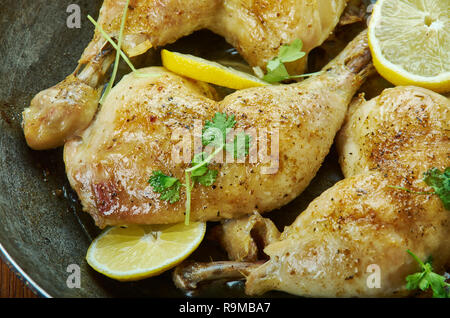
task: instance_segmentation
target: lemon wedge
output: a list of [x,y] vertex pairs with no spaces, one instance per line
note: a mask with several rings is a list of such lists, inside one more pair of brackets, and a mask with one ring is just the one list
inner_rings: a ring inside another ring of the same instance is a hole
[[396,85],[414,85],[424,87],[441,93],[450,92],[450,0],[378,0],[374,7],[369,25],[368,36],[369,44],[373,58],[375,69],[386,79]]
[[121,281],[132,281],[146,278],[157,275],[175,266],[188,257],[200,244],[206,232],[206,223],[200,222],[191,222],[188,226],[183,223],[164,225],[132,225],[125,227],[112,227],[106,230],[93,241],[88,250],[86,258],[89,265],[97,271],[111,278]]
[[268,85],[268,83],[256,77],[244,72],[239,71],[229,67],[201,58],[192,55],[169,51],[164,49],[161,53],[162,63],[164,67],[173,72],[193,79],[217,85],[234,89],[243,89],[252,87]]

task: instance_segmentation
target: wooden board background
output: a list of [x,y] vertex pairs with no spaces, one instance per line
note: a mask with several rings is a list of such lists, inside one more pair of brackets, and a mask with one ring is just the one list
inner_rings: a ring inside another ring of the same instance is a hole
[[5,263],[0,259],[0,298],[36,298],[37,296],[17,277],[15,273],[11,271]]

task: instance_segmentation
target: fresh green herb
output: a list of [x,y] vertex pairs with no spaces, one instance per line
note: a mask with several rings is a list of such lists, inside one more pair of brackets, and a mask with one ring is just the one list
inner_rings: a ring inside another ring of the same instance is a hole
[[208,168],[208,163],[205,159],[207,154],[203,151],[202,153],[195,155],[192,161],[191,166],[197,168],[191,171],[191,176],[194,183],[199,183],[205,186],[209,186],[214,183],[217,176],[218,172],[217,170],[213,170]]
[[123,37],[124,28],[130,0],[127,0],[124,9],[123,13],[119,32],[118,43],[116,44],[111,38],[93,18],[89,14],[87,17],[94,25],[99,31],[102,36],[113,46],[116,51],[116,56],[111,77],[106,89],[99,102],[102,104],[112,88],[114,84],[118,69],[120,57],[126,62],[131,69],[134,74],[139,77],[146,77],[159,76],[156,74],[144,74],[136,70],[136,69],[126,55],[121,49]]
[[208,161],[206,161],[206,153],[202,152],[194,156],[192,161],[191,166],[196,168],[190,171],[190,174],[193,185],[196,183],[200,183],[202,185],[207,186],[211,186],[215,182],[218,172],[217,170],[213,170],[208,168]]
[[208,168],[207,169],[208,164],[209,163],[204,160],[207,158],[207,153],[203,152],[195,155],[191,163],[192,168],[193,167],[197,167],[195,169],[190,171],[191,172],[191,176],[195,177],[204,175],[207,172]]
[[216,113],[212,121],[206,121],[204,129],[203,128],[202,142],[204,146],[211,145],[217,148],[225,148],[225,150],[234,154],[234,158],[241,158],[247,156],[249,152],[250,140],[250,136],[241,131],[234,136],[233,142],[226,143],[227,136],[230,129],[234,127],[236,123],[234,115],[227,117],[227,115],[222,113]]
[[292,62],[302,58],[307,54],[304,52],[302,52],[303,43],[300,39],[296,39],[289,45],[282,45],[278,52],[278,56],[268,62],[267,67],[267,74],[263,78],[264,81],[271,83],[275,83],[290,79],[309,76],[321,73],[321,72],[312,73],[308,74],[305,74],[290,76],[284,64],[285,63]]
[[450,167],[448,167],[442,172],[436,168],[432,168],[424,173],[424,182],[435,190],[435,194],[439,196],[446,210],[450,210]]
[[185,172],[185,180],[186,194],[185,213],[185,224],[188,225],[189,225],[190,218],[191,202],[191,192],[195,184],[193,181],[191,186],[191,177],[187,171],[186,169]]
[[433,271],[431,259],[428,260],[424,263],[414,254],[409,250],[406,251],[419,263],[422,271],[408,276],[406,278],[407,283],[406,288],[409,290],[414,290],[419,289],[424,291],[431,287],[433,294],[433,298],[450,298],[450,284],[446,283],[446,279],[445,277],[435,273]]
[[127,64],[134,73],[138,73],[138,72],[127,56],[118,46],[112,39],[103,29],[89,14],[87,17],[94,25],[99,31],[104,38],[112,45],[114,49],[119,52],[122,58]]
[[203,152],[194,156],[194,158],[191,163],[191,167],[185,170],[188,174],[189,172],[192,177],[198,177],[202,176],[207,173],[209,169],[208,165],[213,158],[223,149],[223,145],[222,147],[219,147],[215,148],[214,152],[206,157],[207,153]]
[[206,121],[202,133],[202,142],[204,146],[211,145],[215,147],[220,147],[224,145],[228,131],[234,127],[236,123],[234,115],[228,116],[222,113],[216,113],[212,121]]
[[302,52],[303,43],[300,39],[296,39],[289,45],[285,45],[281,46],[278,56],[279,59],[282,63],[291,62],[295,61],[305,56],[307,54],[304,52]]
[[211,121],[207,120],[204,128],[202,132],[202,144],[205,146],[212,146],[214,150],[211,154],[204,152],[196,154],[192,160],[189,168],[185,169],[185,184],[181,184],[176,178],[166,176],[160,171],[155,172],[149,181],[156,192],[168,191],[161,195],[161,199],[166,198],[172,198],[174,203],[179,200],[180,185],[186,188],[185,224],[189,224],[191,204],[191,192],[196,183],[205,186],[210,186],[214,184],[218,175],[218,171],[208,167],[213,158],[224,149],[233,153],[235,158],[246,156],[248,154],[250,145],[250,137],[243,132],[236,134],[233,143],[226,144],[227,135],[236,123],[234,115],[228,116],[223,113],[216,113]]
[[208,169],[207,170],[203,175],[199,176],[192,176],[191,174],[191,180],[193,185],[196,185],[194,184],[198,183],[204,186],[209,186],[213,185],[216,180],[218,174],[218,170]]
[[172,203],[177,202],[180,198],[180,189],[181,185],[180,181],[176,178],[165,175],[162,171],[155,171],[148,181],[153,188],[154,191],[161,194],[160,199]]
[[129,4],[130,0],[126,0],[125,6],[123,12],[120,28],[117,46],[118,46],[119,50],[116,50],[116,55],[113,69],[110,81],[109,82],[103,95],[100,100],[100,104],[103,104],[103,102],[107,95],[108,95],[114,84],[115,78],[117,74],[119,63],[120,57],[120,53],[119,51],[121,47],[123,38],[123,33]]
[[208,169],[206,173],[201,176],[193,177],[193,180],[198,183],[204,186],[212,186],[217,178],[218,172],[217,170]]
[[388,187],[398,189],[414,194],[421,195],[425,195],[434,194],[438,195],[442,202],[446,210],[450,210],[450,167],[448,167],[442,172],[437,168],[432,168],[427,171],[423,174],[423,181],[428,185],[433,188],[434,192],[417,192],[403,187],[388,185]]
[[[205,146],[214,146],[214,151],[209,155],[203,152],[195,156],[191,164],[191,168],[185,170],[186,174],[187,185],[193,184],[191,187],[187,186],[187,198],[189,198],[186,203],[186,216],[185,223],[189,224],[190,204],[190,191],[196,182],[206,186],[211,186],[215,181],[217,177],[218,171],[209,169],[208,165],[214,157],[224,149],[228,151],[234,151],[236,155],[244,155],[248,154],[250,139],[248,135],[245,135],[244,140],[244,151],[241,149],[232,148],[231,145],[226,144],[227,135],[236,123],[235,116],[233,115],[228,116],[223,113],[216,113],[211,121],[207,120],[204,128],[202,132],[202,144]],[[238,144],[237,142],[239,133],[234,140],[233,146]]]
[[284,63],[291,62],[295,61],[305,56],[305,52],[301,52],[303,44],[300,39],[296,39],[289,45],[283,45],[279,50],[277,57],[268,62],[267,67],[268,73],[264,76],[264,80],[271,83],[275,82],[279,82],[290,78],[290,76],[284,64]]

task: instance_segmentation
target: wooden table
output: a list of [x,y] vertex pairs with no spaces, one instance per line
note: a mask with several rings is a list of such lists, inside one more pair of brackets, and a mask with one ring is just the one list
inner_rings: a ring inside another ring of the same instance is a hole
[[0,259],[0,298],[36,298],[37,296],[17,277],[15,273],[11,271],[5,263]]

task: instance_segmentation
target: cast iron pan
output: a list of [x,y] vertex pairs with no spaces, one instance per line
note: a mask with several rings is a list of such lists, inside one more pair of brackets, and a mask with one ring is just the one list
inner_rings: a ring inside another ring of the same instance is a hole
[[[83,212],[75,194],[70,188],[65,174],[61,148],[50,151],[34,151],[27,147],[21,127],[21,113],[36,93],[57,83],[73,71],[83,50],[91,39],[93,28],[86,18],[87,13],[96,18],[102,1],[82,0],[63,0],[59,1],[33,0],[10,1],[0,0],[0,98],[0,248],[3,258],[36,293],[45,297],[182,297],[186,296],[173,286],[170,271],[159,276],[138,282],[120,283],[99,274],[90,268],[85,261],[85,255],[91,241],[99,232],[88,214]],[[311,200],[342,178],[335,151],[332,149],[318,174],[306,191],[298,198],[281,210],[265,214],[275,221],[280,230],[292,222]],[[240,60],[235,51],[219,37],[209,32],[201,31],[172,45],[173,49],[215,59]],[[212,297],[244,297],[243,282],[227,283],[219,282],[202,288],[199,293],[191,296]],[[192,259],[207,261],[225,259],[225,255],[214,241],[206,239],[192,256]],[[336,41],[328,41],[328,50],[320,49],[316,50],[310,60],[311,69],[317,68],[331,57],[329,52],[337,53],[342,46]],[[80,5],[82,18],[80,29],[66,27],[67,7],[73,3]],[[81,288],[69,288],[67,283],[70,273],[66,270],[71,263],[80,266]],[[363,26],[351,26],[340,31],[339,35],[347,41],[353,37]],[[158,64],[157,52],[140,59],[135,63]],[[283,293],[271,292],[264,297],[289,297]],[[371,86],[384,87],[385,83],[376,78]]]

